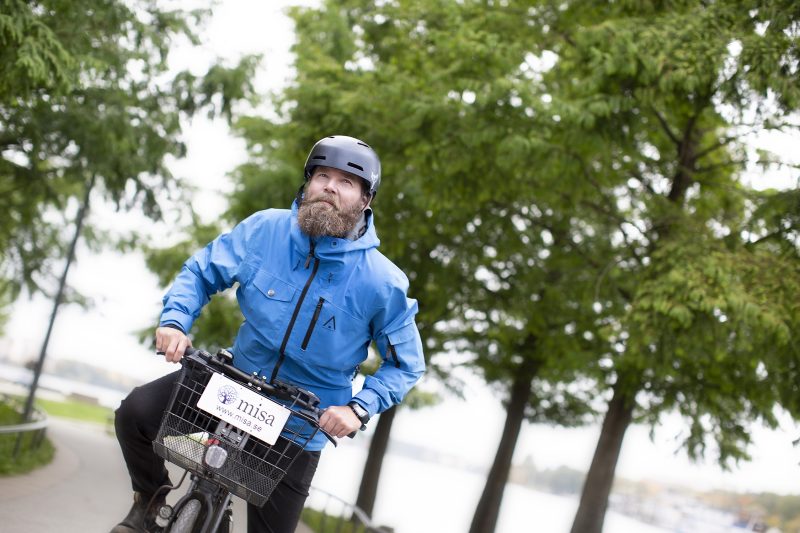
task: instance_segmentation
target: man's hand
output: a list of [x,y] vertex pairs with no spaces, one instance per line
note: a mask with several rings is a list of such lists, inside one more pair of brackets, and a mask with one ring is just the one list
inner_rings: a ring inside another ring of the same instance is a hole
[[325,409],[320,419],[320,427],[330,435],[341,438],[349,435],[355,431],[361,429],[361,422],[349,406],[331,406]]
[[169,362],[178,363],[183,356],[187,347],[192,346],[191,341],[184,333],[177,329],[168,327],[159,327],[156,331],[156,348],[157,352],[163,352],[165,356],[165,360]]

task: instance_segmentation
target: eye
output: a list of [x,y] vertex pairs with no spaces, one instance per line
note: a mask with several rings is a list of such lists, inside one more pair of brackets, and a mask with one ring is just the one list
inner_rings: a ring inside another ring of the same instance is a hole
[[343,183],[349,187],[352,187],[353,185],[353,183],[351,179],[345,178],[344,180],[343,178]]

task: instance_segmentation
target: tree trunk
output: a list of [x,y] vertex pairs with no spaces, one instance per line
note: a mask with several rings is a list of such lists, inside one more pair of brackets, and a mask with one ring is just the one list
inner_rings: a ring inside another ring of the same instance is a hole
[[382,465],[387,450],[390,435],[397,408],[393,407],[379,415],[374,433],[372,437],[356,501],[356,506],[363,510],[370,518],[373,512]]
[[591,465],[584,484],[579,505],[572,528],[570,533],[602,533],[604,519],[625,432],[632,420],[634,402],[631,395],[621,393],[616,386],[601,428],[601,432]]
[[66,258],[66,263],[60,279],[48,325],[39,356],[33,371],[33,378],[26,401],[21,421],[24,423],[30,420],[33,410],[33,404],[49,343],[58,309],[61,303],[66,285],[66,279],[75,255],[76,246],[81,234],[84,221],[89,209],[90,195],[96,181],[96,175],[93,173],[85,189],[83,201],[78,212],[75,223],[75,231]]
[[525,410],[528,404],[531,392],[531,376],[530,372],[520,371],[512,386],[511,395],[507,409],[507,415],[500,443],[492,466],[489,472],[483,493],[476,508],[469,533],[493,533],[496,527],[505,486],[507,481],[513,455],[524,418]]

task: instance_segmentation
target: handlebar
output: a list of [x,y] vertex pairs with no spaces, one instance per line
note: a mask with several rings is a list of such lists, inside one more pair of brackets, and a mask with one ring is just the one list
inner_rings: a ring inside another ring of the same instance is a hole
[[[251,376],[233,365],[233,356],[226,350],[220,350],[214,354],[189,346],[184,353],[184,357],[200,359],[208,365],[220,368],[223,372],[267,395],[290,403],[294,412],[313,422],[326,437],[335,447],[338,443],[335,438],[319,426],[319,419],[324,410],[319,407],[320,399],[312,392],[283,381],[275,379],[270,382],[264,375],[260,377],[254,372]],[[348,437],[353,438],[356,432],[352,432]]]

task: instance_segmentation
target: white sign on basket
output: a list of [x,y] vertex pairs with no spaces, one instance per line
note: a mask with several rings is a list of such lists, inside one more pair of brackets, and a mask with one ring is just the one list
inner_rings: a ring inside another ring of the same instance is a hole
[[197,407],[214,416],[221,419],[271,445],[275,443],[290,415],[290,410],[244,386],[239,384],[219,373],[214,373],[208,383],[205,390],[198,401]]

